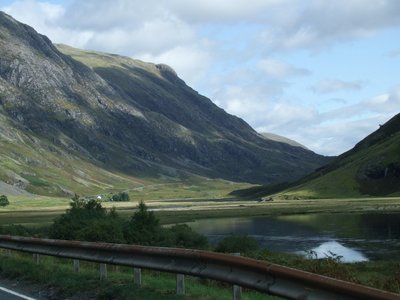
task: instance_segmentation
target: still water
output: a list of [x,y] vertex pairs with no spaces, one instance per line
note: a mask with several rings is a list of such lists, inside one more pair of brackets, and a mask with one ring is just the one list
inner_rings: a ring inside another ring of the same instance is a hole
[[212,219],[198,220],[189,224],[194,230],[207,236],[211,244],[215,245],[226,236],[233,234],[249,235],[257,240],[260,246],[264,247],[271,251],[303,254],[307,251],[313,250],[319,258],[333,254],[342,256],[342,261],[349,262],[372,260],[378,260],[389,257],[400,257],[400,213],[385,214],[381,213],[363,213],[353,214],[315,214],[299,215],[234,218]]

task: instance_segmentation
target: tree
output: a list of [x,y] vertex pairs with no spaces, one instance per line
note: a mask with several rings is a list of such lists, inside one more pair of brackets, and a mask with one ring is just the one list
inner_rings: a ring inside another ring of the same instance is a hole
[[158,220],[154,214],[154,212],[148,210],[147,207],[143,201],[140,201],[137,212],[135,212],[130,221],[126,224],[124,232],[125,238],[128,243],[133,243],[145,245],[154,245],[160,242],[161,236],[161,232],[162,230]]
[[50,237],[60,239],[95,241],[111,242],[120,243],[124,242],[122,221],[114,209],[108,212],[102,207],[100,202],[94,199],[86,200],[79,198],[79,196],[75,195],[70,204],[71,208],[69,209],[62,215],[56,219],[50,229]]
[[9,205],[9,202],[7,196],[3,195],[1,195],[0,198],[0,206],[6,207],[5,206]]
[[128,201],[130,200],[129,195],[125,192],[120,192],[120,193],[113,195],[111,198],[112,201]]
[[196,232],[190,227],[186,224],[177,224],[169,228],[163,228],[161,246],[172,247],[188,248],[197,249],[209,249],[209,244],[206,236],[203,235]]

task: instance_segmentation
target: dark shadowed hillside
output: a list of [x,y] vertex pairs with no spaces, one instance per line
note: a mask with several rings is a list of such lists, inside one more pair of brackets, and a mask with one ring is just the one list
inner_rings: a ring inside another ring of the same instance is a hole
[[[165,65],[157,65],[115,55],[80,50],[61,45],[56,48],[49,39],[28,26],[20,23],[4,13],[0,13],[0,145],[1,165],[0,180],[23,188],[35,186],[58,192],[64,189],[62,177],[75,172],[74,181],[83,186],[87,180],[92,184],[93,175],[85,173],[101,174],[99,185],[118,180],[118,175],[129,176],[128,181],[134,178],[159,178],[165,176],[179,177],[194,174],[207,177],[258,183],[272,183],[297,179],[326,163],[327,159],[308,150],[263,138],[241,119],[229,114],[189,87],[177,75],[173,69]],[[82,173],[76,173],[77,164]]]

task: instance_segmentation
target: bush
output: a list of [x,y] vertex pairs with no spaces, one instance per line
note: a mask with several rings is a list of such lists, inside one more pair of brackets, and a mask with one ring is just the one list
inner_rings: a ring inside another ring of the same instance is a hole
[[115,242],[119,243],[124,242],[122,227],[123,229],[122,221],[113,208],[109,213],[102,207],[100,202],[94,199],[86,200],[80,199],[76,194],[70,204],[71,208],[66,211],[67,212],[56,219],[50,229],[50,238],[73,240],[97,241],[108,242]]
[[56,219],[50,229],[50,237],[58,239],[111,242],[112,243],[127,243],[154,246],[163,246],[193,248],[208,248],[208,242],[206,237],[195,232],[186,224],[176,225],[171,228],[163,228],[154,214],[154,212],[148,210],[144,202],[140,202],[136,211],[129,221],[123,221],[117,214],[114,207],[109,213],[102,207],[100,202],[94,199],[88,200],[84,200],[75,195],[70,204],[71,208],[62,215]]
[[34,234],[34,230],[31,229],[21,225],[16,225],[13,224],[5,226],[0,226],[0,234],[3,234],[17,236],[33,236]]
[[4,207],[10,204],[9,203],[9,202],[7,197],[8,196],[2,195],[0,197],[0,206]]
[[218,252],[231,253],[241,253],[242,255],[247,254],[251,252],[258,251],[259,247],[257,241],[253,238],[248,236],[238,235],[232,235],[225,238],[221,241],[218,244],[215,250]]
[[163,236],[163,240],[161,244],[162,246],[173,247],[189,248],[196,249],[205,249],[209,248],[208,240],[205,236],[194,231],[186,224],[178,224],[168,228],[164,229]]
[[154,212],[148,210],[147,207],[143,201],[140,201],[137,212],[135,212],[130,221],[126,225],[124,230],[124,234],[125,238],[128,243],[134,243],[144,245],[154,245],[158,244],[161,240],[161,225],[159,224],[159,220],[155,217]]
[[125,192],[121,192],[117,194],[115,194],[111,197],[111,201],[129,201],[130,199],[129,195]]

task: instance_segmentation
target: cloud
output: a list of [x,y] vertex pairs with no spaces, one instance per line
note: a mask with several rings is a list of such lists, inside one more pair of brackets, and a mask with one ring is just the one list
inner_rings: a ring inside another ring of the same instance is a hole
[[[158,63],[166,63],[172,66],[187,83],[205,93],[215,102],[229,112],[241,117],[257,129],[285,135],[306,145],[315,151],[326,154],[336,154],[353,146],[355,142],[374,130],[377,124],[382,123],[400,109],[399,86],[356,103],[344,93],[331,110],[320,112],[318,104],[301,104],[301,100],[288,99],[287,88],[296,84],[286,82],[288,77],[292,81],[297,80],[306,87],[310,85],[306,80],[311,72],[304,68],[286,63],[284,54],[294,54],[291,60],[301,57],[299,49],[310,52],[324,51],[340,43],[369,38],[383,30],[400,26],[400,0],[363,1],[359,0],[311,0],[307,1],[289,0],[194,0],[190,1],[174,0],[161,1],[115,0],[111,2],[107,0],[68,0],[64,2],[50,3],[45,0],[17,0],[1,8],[17,19],[32,26],[41,33],[49,36],[52,41],[65,43],[75,47],[116,53]],[[330,79],[317,82],[312,88],[316,94],[357,91],[363,88],[364,82]],[[307,91],[299,88],[300,94],[295,98],[307,98]],[[391,57],[398,57],[399,49],[387,54]],[[291,94],[298,92],[291,90]]]
[[396,58],[400,57],[400,49],[397,49],[390,51],[385,55],[388,57],[392,58]]
[[65,15],[66,11],[65,7],[59,4],[54,4],[46,2],[41,2],[33,0],[21,0],[19,1],[15,1],[9,5],[4,7],[0,7],[0,9],[6,12],[19,21],[27,24],[34,28],[38,32],[47,36],[54,42],[60,42],[77,47],[83,47],[92,37],[96,33],[85,30],[72,30],[65,28],[59,24],[60,20]]
[[[52,25],[64,14],[65,10],[63,6],[57,4],[53,4],[45,2],[37,2],[33,0],[21,0],[14,2],[8,6],[2,8],[5,12],[11,15],[15,18],[20,19],[24,22],[29,24],[37,29],[46,29],[48,25]],[[37,18],[39,13],[43,17]]]
[[[268,132],[275,132],[283,128],[297,129],[312,123],[318,118],[318,113],[315,108],[296,103],[290,103],[283,100],[283,87],[277,82],[272,82],[265,80],[257,74],[248,74],[244,71],[241,75],[249,80],[243,87],[240,81],[240,75],[235,75],[230,78],[234,79],[229,86],[222,86],[212,94],[212,99],[229,113],[236,115],[246,120],[254,128]],[[218,86],[218,81],[214,83]],[[224,78],[224,82],[228,79]]]
[[363,88],[363,83],[360,81],[346,81],[335,79],[331,79],[327,80],[324,80],[319,82],[310,88],[316,93],[322,93],[320,94],[329,93],[333,93],[343,91],[359,90]]
[[212,51],[208,49],[210,46],[207,41],[200,41],[199,43],[186,46],[178,46],[162,53],[157,55],[150,55],[146,54],[140,55],[137,57],[145,61],[150,61],[156,63],[165,63],[173,67],[179,76],[189,83],[197,82],[201,79],[206,76],[213,59]]
[[151,22],[147,22],[134,29],[125,29],[123,26],[99,31],[90,39],[86,43],[85,47],[111,52],[122,52],[127,55],[138,57],[143,54],[158,55],[166,51],[169,51],[179,45],[184,45],[195,41],[194,34],[190,27],[178,20],[154,20]]
[[291,6],[287,8],[287,14],[284,7],[277,7],[277,11],[272,10],[265,15],[264,23],[266,27],[257,37],[257,44],[268,51],[277,51],[297,49],[310,49],[314,50],[331,46],[340,41],[371,37],[379,30],[400,25],[400,2],[395,0],[370,1],[350,0],[338,0],[334,1],[316,0],[311,0],[306,3],[302,1],[292,1]]
[[189,1],[173,0],[169,2],[171,10],[181,18],[189,22],[200,23],[222,23],[239,22],[243,21],[247,22],[251,19],[259,19],[266,11],[287,5],[293,2],[292,0],[252,0],[250,4],[248,0],[221,0],[217,1],[213,0],[195,0]]
[[301,76],[308,75],[311,73],[309,70],[302,68],[298,68],[277,60],[271,59],[263,59],[258,63],[258,67],[267,75],[272,77],[281,78],[293,76]]
[[386,113],[399,112],[400,108],[400,85],[393,89],[388,93],[382,94],[372,98],[366,101],[365,105],[372,111],[382,113]]
[[317,153],[328,155],[338,155],[351,148],[359,141],[377,129],[379,124],[383,124],[400,111],[400,85],[395,87],[388,92],[369,98],[361,100],[356,103],[346,102],[341,107],[323,112],[318,111],[316,107],[295,102],[285,101],[282,91],[272,89],[256,82],[253,86],[240,87],[232,85],[221,89],[215,96],[218,100],[218,104],[230,113],[243,117],[247,121],[259,132],[271,132],[285,136],[303,144]]

